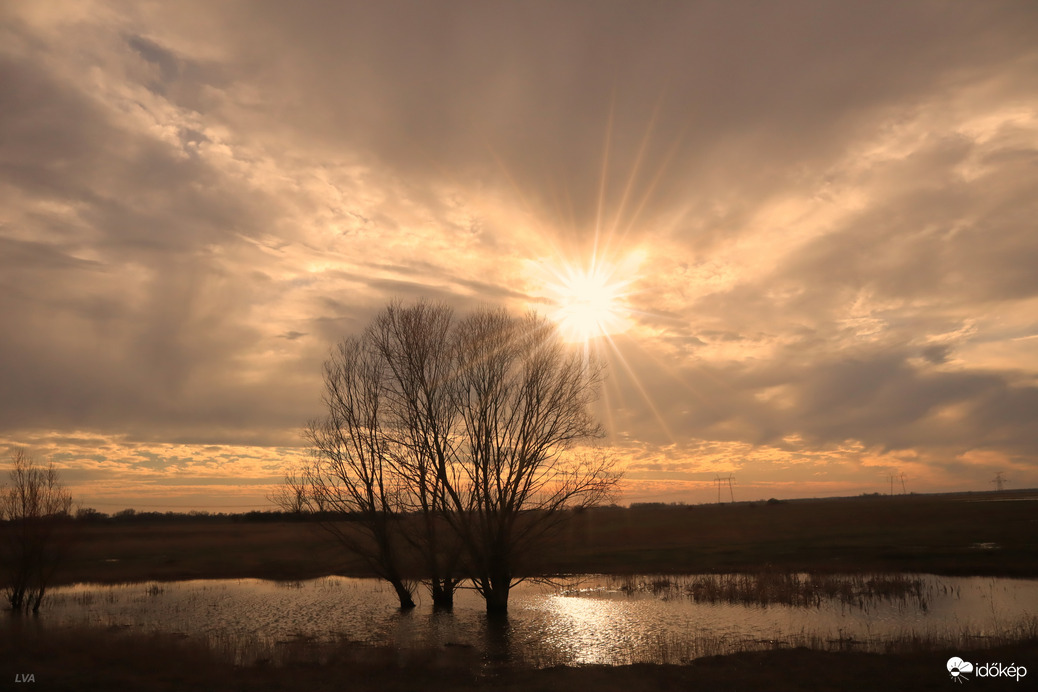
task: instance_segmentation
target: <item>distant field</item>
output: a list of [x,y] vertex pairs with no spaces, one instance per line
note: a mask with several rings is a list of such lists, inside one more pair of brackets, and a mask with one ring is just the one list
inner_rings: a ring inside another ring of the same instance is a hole
[[600,510],[577,516],[565,538],[565,548],[557,553],[556,564],[560,570],[611,573],[753,571],[766,567],[808,571],[904,571],[962,575],[1038,576],[1038,491],[944,495],[873,496],[849,498],[637,509],[624,511]]
[[[803,571],[903,571],[945,574],[1038,577],[1038,491],[941,495],[884,496],[669,507],[602,508],[573,515],[550,549],[525,566],[530,574],[579,573],[652,573],[754,571],[768,568]],[[316,525],[303,522],[255,522],[211,519],[145,523],[113,522],[82,525],[69,565],[55,577],[59,583],[250,577],[278,579],[304,579],[330,574],[368,576],[363,566],[342,552]]]

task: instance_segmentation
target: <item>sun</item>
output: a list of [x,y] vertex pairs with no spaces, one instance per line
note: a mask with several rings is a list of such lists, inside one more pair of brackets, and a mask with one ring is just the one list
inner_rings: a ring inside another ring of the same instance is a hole
[[585,268],[564,264],[560,269],[551,271],[553,279],[547,286],[550,300],[554,307],[550,316],[558,324],[560,332],[566,341],[588,343],[596,338],[626,331],[630,325],[626,290],[631,280],[620,279],[616,266],[593,262]]

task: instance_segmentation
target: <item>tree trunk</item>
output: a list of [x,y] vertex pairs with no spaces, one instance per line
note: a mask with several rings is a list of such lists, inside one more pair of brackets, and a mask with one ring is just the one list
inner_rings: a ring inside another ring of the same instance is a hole
[[502,616],[507,615],[508,609],[508,598],[509,594],[508,589],[496,589],[486,594],[486,611],[489,616]]
[[486,609],[488,616],[502,616],[507,615],[509,594],[511,585],[511,577],[503,574],[493,575],[484,581],[484,596],[486,604]]
[[389,579],[390,582],[394,588],[400,603],[400,610],[409,610],[416,607],[411,590],[399,579]]
[[453,609],[454,601],[454,590],[453,583],[448,579],[441,579],[433,578],[431,585],[431,593],[434,610],[441,611],[449,611]]
[[15,586],[8,595],[8,599],[11,606],[12,613],[21,613],[23,609],[24,597],[24,591],[21,587]]

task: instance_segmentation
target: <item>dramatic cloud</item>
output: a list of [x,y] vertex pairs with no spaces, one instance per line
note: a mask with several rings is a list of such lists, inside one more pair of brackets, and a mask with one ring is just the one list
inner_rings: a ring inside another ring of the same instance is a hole
[[734,473],[743,498],[875,491],[904,472],[910,490],[985,489],[998,470],[1017,487],[1038,486],[1038,8],[1024,2],[783,3],[403,2],[184,2],[155,4],[71,1],[10,4],[0,11],[0,378],[0,448],[26,446],[57,463],[87,506],[260,507],[282,464],[301,453],[299,427],[320,409],[320,364],[335,340],[358,330],[390,299],[433,299],[465,310],[484,303],[551,313],[558,276],[598,264],[624,288],[624,328],[593,341],[609,370],[599,409],[613,451],[628,461],[626,499],[708,500],[715,473]]

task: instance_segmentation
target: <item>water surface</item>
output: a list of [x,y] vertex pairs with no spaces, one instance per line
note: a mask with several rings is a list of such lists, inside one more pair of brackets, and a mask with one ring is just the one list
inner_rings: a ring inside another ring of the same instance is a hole
[[590,575],[553,584],[521,584],[513,589],[507,625],[486,620],[481,597],[469,589],[458,593],[453,613],[435,613],[427,601],[411,612],[400,613],[393,590],[377,580],[334,577],[287,583],[253,579],[110,585],[77,585],[55,589],[40,616],[40,626],[81,625],[112,627],[134,632],[166,632],[206,640],[243,663],[270,656],[283,644],[303,639],[320,642],[349,641],[364,645],[390,645],[404,649],[443,647],[537,665],[600,663],[619,665],[639,661],[676,662],[701,656],[747,649],[799,645],[880,650],[891,641],[917,638],[955,641],[1001,637],[1034,624],[1038,610],[1038,580],[920,575],[875,575],[874,582],[858,577],[836,577],[819,586],[806,575],[787,575],[783,584],[792,583],[793,588],[773,593],[754,582],[736,584],[742,591],[723,593],[716,588],[739,581],[732,574],[709,577],[646,575],[622,578]]

